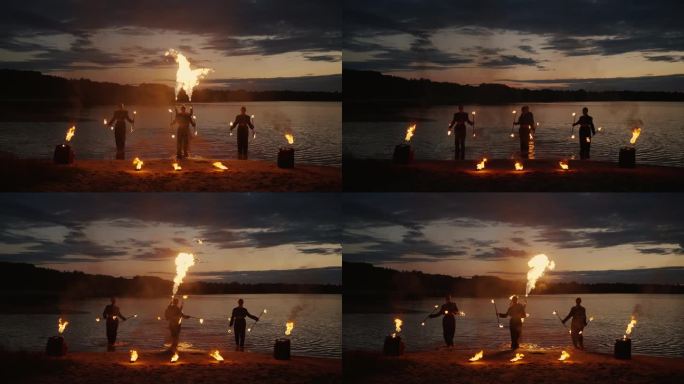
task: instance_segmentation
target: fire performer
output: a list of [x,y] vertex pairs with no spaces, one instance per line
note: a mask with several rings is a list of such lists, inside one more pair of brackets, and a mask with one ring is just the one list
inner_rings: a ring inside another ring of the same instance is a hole
[[429,315],[430,318],[435,318],[443,315],[442,323],[443,329],[443,336],[447,347],[452,347],[454,344],[453,340],[455,333],[455,321],[456,317],[459,313],[458,307],[455,303],[451,301],[451,296],[447,295],[445,298],[445,302],[440,308],[439,312]]
[[246,316],[258,322],[259,318],[249,313],[247,309],[244,306],[244,300],[239,298],[238,303],[238,307],[235,307],[232,312],[229,326],[234,326],[234,331],[236,347],[236,351],[244,351],[244,347],[246,328]]
[[454,126],[454,135],[455,151],[454,155],[456,160],[463,160],[465,157],[465,149],[466,127],[466,122],[472,126],[475,124],[469,119],[469,114],[463,111],[463,106],[459,104],[458,108],[458,112],[453,114],[453,118],[449,126],[450,131]]
[[189,143],[191,135],[190,126],[197,127],[192,117],[192,109],[190,113],[186,112],[186,106],[181,106],[180,112],[176,112],[174,119],[169,126],[177,125],[176,139],[177,141],[177,152],[176,157],[180,160],[188,157]]
[[517,122],[514,122],[514,125],[519,125],[519,133],[520,147],[521,157],[526,159],[529,158],[529,148],[530,136],[533,136],[535,132],[535,127],[534,116],[529,110],[529,106],[523,106],[521,110],[520,116]]
[[106,321],[106,332],[108,343],[107,351],[114,351],[118,328],[119,318],[126,322],[127,318],[121,314],[120,309],[116,304],[116,298],[111,296],[111,304],[107,305],[104,309],[102,316]]
[[584,350],[583,341],[583,330],[587,325],[586,309],[581,305],[581,299],[579,296],[576,300],[576,305],[572,307],[568,315],[561,321],[565,324],[568,319],[572,318],[571,325],[571,334],[572,340],[574,347],[580,349]]
[[511,338],[511,349],[515,350],[519,348],[519,342],[521,337],[523,320],[527,315],[525,309],[525,305],[518,303],[518,297],[514,295],[511,299],[511,304],[506,313],[498,313],[501,318],[510,317],[509,326]]
[[596,133],[592,117],[588,115],[588,108],[584,107],[582,110],[583,115],[579,119],[577,122],[573,123],[573,126],[578,125],[580,126],[579,131],[580,157],[582,160],[590,158],[590,147],[592,138]]
[[179,337],[181,329],[181,325],[182,319],[187,319],[191,316],[185,315],[182,311],[182,307],[178,306],[179,302],[178,298],[174,297],[169,305],[165,311],[165,318],[168,322],[171,338],[171,343],[170,350],[172,353],[176,353],[179,341]]
[[116,159],[121,160],[125,159],[125,151],[126,129],[126,121],[132,124],[134,123],[134,120],[129,117],[128,112],[124,107],[123,103],[119,105],[119,109],[114,112],[112,117],[107,123],[106,121],[106,126],[114,126],[115,140],[117,150]]
[[246,114],[246,107],[242,105],[240,114],[236,116],[235,121],[231,124],[230,129],[231,136],[233,129],[237,127],[238,131],[237,133],[238,155],[238,159],[242,160],[246,160],[248,157],[248,148],[249,130],[250,128],[254,136],[254,126],[249,115]]

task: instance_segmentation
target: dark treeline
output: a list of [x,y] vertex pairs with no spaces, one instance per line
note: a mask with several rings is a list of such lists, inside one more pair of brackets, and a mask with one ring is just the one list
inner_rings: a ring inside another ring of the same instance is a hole
[[378,72],[368,71],[343,70],[343,82],[345,109],[349,107],[362,108],[367,103],[410,106],[415,105],[445,105],[463,103],[491,104],[529,102],[596,101],[684,101],[684,93],[674,92],[610,91],[560,90],[541,89],[537,90],[514,88],[500,84],[482,84],[475,86],[444,82],[436,82],[426,79],[406,79],[394,76],[384,75]]
[[[0,99],[5,105],[50,107],[65,107],[74,108],[101,105],[114,105],[121,103],[139,105],[168,105],[174,103],[174,89],[169,86],[158,84],[124,85],[106,82],[98,82],[85,79],[69,79],[41,74],[41,72],[0,69],[0,81],[3,85],[3,90],[0,94]],[[263,101],[340,101],[342,95],[338,92],[307,92],[280,90],[268,91],[260,91],[196,89],[193,95],[193,102]],[[187,102],[187,96],[181,91],[179,102]]]
[[[366,298],[373,300],[380,298],[390,298],[394,300],[405,299],[415,299],[425,297],[441,297],[448,293],[462,297],[500,297],[512,294],[524,294],[526,281],[512,281],[490,276],[474,276],[470,278],[454,277],[445,275],[429,274],[418,271],[399,271],[391,269],[376,267],[370,264],[344,262],[343,267],[343,284],[345,297]],[[542,280],[537,282],[537,286],[532,293],[536,295],[544,294],[615,293],[684,293],[684,286],[649,284],[606,283],[590,284],[572,282],[568,283],[547,283]]]
[[[110,296],[129,297],[169,297],[174,283],[157,277],[143,276],[128,278],[88,274],[76,271],[72,272],[64,272],[35,266],[31,264],[0,262],[0,295],[23,300],[27,297],[43,298],[47,299],[57,297],[61,299],[70,298],[106,297]],[[179,294],[222,294],[245,293],[326,293],[337,294],[341,292],[341,287],[336,285],[310,284],[261,283],[257,284],[198,282],[189,282],[181,285]]]

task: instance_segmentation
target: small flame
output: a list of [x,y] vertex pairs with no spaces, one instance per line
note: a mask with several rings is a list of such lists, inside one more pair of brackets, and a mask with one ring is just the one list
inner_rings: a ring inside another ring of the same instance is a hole
[[212,357],[216,360],[219,361],[224,361],[224,359],[221,355],[219,351],[220,350],[215,350],[209,355]]
[[498,324],[499,328],[503,328],[505,326],[502,324]]
[[524,358],[524,354],[520,353],[516,353],[515,357],[509,360],[512,362],[516,362]]
[[573,116],[571,117],[575,117],[576,115],[576,114],[574,111],[571,115]]
[[516,110],[512,110],[512,114],[516,115],[515,114],[518,112]]
[[[177,256],[175,260],[176,268],[176,274],[174,278],[174,283],[172,292],[172,296],[175,296],[177,292],[179,287],[187,273],[188,269],[195,264],[194,255],[190,253],[186,253],[180,252]],[[187,299],[186,294],[182,298]]]
[[107,125],[107,119],[105,118],[103,118],[103,125]]
[[188,295],[184,295],[181,297],[185,300],[189,299],[188,298]]
[[568,163],[565,161],[559,161],[559,165],[561,169],[566,170],[570,169],[569,168]]
[[593,321],[594,319],[593,315],[592,317],[589,318],[589,321]]
[[445,310],[445,314],[448,314],[450,312],[447,310]]
[[421,322],[421,326],[425,326],[425,322]]
[[177,163],[173,163],[172,166],[175,171],[178,171],[182,169],[182,167]]
[[570,354],[564,350],[563,350],[558,360],[560,361],[564,361],[570,357]]
[[477,361],[483,358],[484,354],[483,355],[483,350],[481,350],[472,357],[468,360],[472,362]]
[[130,362],[132,363],[136,362],[138,358],[138,354],[136,350],[130,350]]
[[217,162],[212,163],[213,166],[221,170],[227,170],[228,168],[220,162],[217,161]]
[[516,137],[515,136],[514,133],[511,133],[510,136],[512,138]]
[[179,357],[178,353],[174,353],[174,355],[172,356],[170,361],[173,363],[177,361],[178,361]]
[[590,137],[586,137],[585,140],[587,143],[590,143],[591,141]]
[[519,171],[524,169],[523,164],[519,162],[515,162],[515,170],[518,170]]
[[288,143],[288,144],[292,145],[294,142],[294,136],[292,134],[288,133],[289,134],[285,134],[285,137]]
[[69,128],[66,134],[66,136],[65,141],[68,142],[72,139],[75,134],[76,127],[74,126],[73,126]]
[[630,144],[635,144],[637,140],[641,133],[641,128],[637,127],[632,130],[632,136],[630,140]]
[[169,113],[174,113],[174,112],[170,107],[168,110]]
[[63,321],[62,318],[59,318],[58,321],[58,333],[61,334],[65,331],[66,328],[69,323],[68,321]]
[[286,323],[286,327],[285,334],[287,336],[291,335],[291,333],[294,327],[294,322],[290,321]]
[[95,320],[96,322],[100,322],[101,320],[98,316]]
[[466,316],[466,313],[464,311],[460,311],[459,314],[459,316],[464,317]]
[[204,323],[204,319],[202,318],[200,318],[199,321],[200,324],[203,324]]
[[553,270],[555,267],[555,262],[550,260],[545,254],[540,254],[531,258],[528,262],[528,266],[530,269],[527,274],[526,296],[528,296],[531,290],[535,288],[536,283],[538,279],[542,277],[546,269]]
[[403,321],[397,318],[394,319],[395,326],[395,330],[397,333],[401,332],[401,327],[403,323]]
[[405,139],[406,142],[409,142],[414,134],[414,132],[416,128],[416,124],[413,124],[409,126],[406,132]]
[[190,69],[190,63],[185,55],[174,49],[170,49],[164,55],[173,57],[178,64],[178,69],[176,75],[176,81],[175,94],[176,100],[181,89],[184,90],[191,101],[194,88],[199,84],[199,80],[205,77],[213,69],[207,68]]
[[494,299],[491,299],[491,303],[494,304],[495,303]]
[[483,158],[481,162],[479,162],[476,166],[477,170],[481,170],[485,168],[485,165],[487,161],[487,158]]
[[160,316],[157,316],[157,319],[158,321],[162,319],[161,318]]
[[601,132],[603,127],[598,127],[597,131],[598,129],[598,132]]
[[637,322],[636,318],[633,316],[631,316],[631,318],[630,322],[627,326],[625,333],[625,338],[627,338],[632,332],[634,327],[636,326]]
[[133,160],[133,164],[135,165],[136,170],[141,170],[144,163],[144,162],[137,157]]

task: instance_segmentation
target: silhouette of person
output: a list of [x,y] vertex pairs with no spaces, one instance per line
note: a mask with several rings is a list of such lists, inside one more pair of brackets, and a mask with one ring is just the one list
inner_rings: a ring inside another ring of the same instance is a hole
[[179,299],[174,297],[169,305],[165,311],[165,318],[168,322],[171,338],[171,342],[170,351],[174,353],[177,351],[179,341],[179,337],[181,329],[181,325],[182,319],[187,319],[191,317],[186,315],[182,313],[182,307],[178,307]]
[[454,128],[454,139],[455,149],[454,156],[455,160],[463,160],[465,157],[465,149],[466,127],[466,122],[472,126],[474,124],[469,118],[468,113],[463,111],[463,106],[459,104],[458,108],[458,112],[454,113],[452,121],[449,125],[449,129]]
[[584,349],[583,342],[583,330],[587,324],[586,310],[581,304],[581,299],[579,296],[576,300],[576,305],[572,307],[569,313],[562,321],[565,324],[568,319],[572,318],[571,325],[571,334],[572,340],[574,347],[580,349]]
[[120,309],[116,304],[116,300],[115,296],[110,298],[111,304],[105,306],[103,311],[102,316],[106,323],[106,333],[108,344],[108,351],[115,351],[115,344],[117,337],[117,333],[118,329],[119,319],[126,321],[126,317],[121,314]]
[[231,135],[233,130],[236,126],[238,130],[237,134],[238,154],[238,159],[245,160],[248,158],[248,149],[249,129],[251,129],[254,135],[254,126],[251,121],[251,117],[246,114],[246,107],[242,106],[240,114],[236,116],[234,121],[230,128]]
[[123,103],[119,105],[119,110],[114,111],[112,118],[107,122],[106,126],[114,126],[115,141],[117,150],[116,159],[121,160],[125,159],[125,151],[126,129],[126,121],[134,124],[134,120],[129,117],[128,112],[124,107]]
[[258,322],[259,318],[249,313],[247,309],[243,307],[244,303],[244,299],[238,299],[238,307],[233,308],[232,312],[229,325],[234,327],[234,331],[236,347],[236,351],[244,351],[244,347],[246,326],[246,318],[248,317]]
[[580,126],[579,131],[580,159],[590,159],[590,148],[592,137],[596,132],[593,121],[592,117],[588,115],[588,108],[584,107],[582,110],[583,115],[572,126],[578,125]]
[[518,303],[518,296],[512,296],[511,303],[506,313],[498,313],[501,318],[510,317],[509,325],[511,340],[511,350],[517,350],[520,346],[519,342],[521,337],[523,320],[527,315],[525,309],[525,305]]
[[171,128],[175,124],[177,127],[176,137],[177,143],[177,152],[176,156],[178,160],[188,157],[189,143],[191,136],[190,125],[196,127],[193,117],[192,107],[189,113],[186,112],[186,106],[181,106],[180,112],[176,111],[174,119],[170,124]]
[[529,149],[530,135],[534,135],[535,131],[535,127],[534,116],[529,110],[529,106],[522,106],[521,113],[517,122],[514,122],[514,125],[519,125],[519,132],[520,147],[521,157],[526,159],[529,158]]
[[451,301],[451,296],[447,295],[445,298],[445,302],[437,313],[429,315],[430,318],[435,318],[443,315],[442,323],[444,340],[447,346],[450,347],[454,345],[455,325],[455,318],[459,313],[458,307],[455,303]]

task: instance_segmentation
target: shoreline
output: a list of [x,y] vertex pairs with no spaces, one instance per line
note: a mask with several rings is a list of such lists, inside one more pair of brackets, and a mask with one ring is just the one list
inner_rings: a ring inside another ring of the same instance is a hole
[[[0,177],[9,182],[3,183],[3,191],[8,192],[217,192],[331,192],[341,191],[342,186],[342,172],[340,167],[303,164],[296,164],[294,169],[280,169],[274,161],[222,159],[185,159],[178,162],[183,170],[174,171],[171,164],[176,161],[169,159],[143,159],[144,165],[140,171],[136,171],[132,163],[133,159],[119,160],[77,160],[71,165],[57,165],[47,159],[28,159],[4,158],[0,163]],[[221,170],[211,164],[218,160],[229,169]]]
[[513,170],[513,159],[492,159],[487,161],[485,170],[475,170],[476,160],[415,160],[407,165],[398,165],[389,160],[367,159],[344,159],[343,164],[344,190],[350,192],[447,192],[451,191],[466,192],[677,192],[684,191],[684,167],[673,167],[636,164],[636,168],[621,168],[615,162],[570,160],[568,170],[561,170],[558,164],[559,159],[523,160],[524,168],[521,172]]

